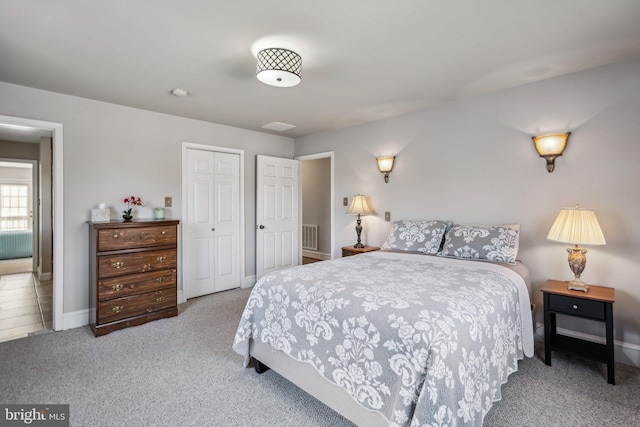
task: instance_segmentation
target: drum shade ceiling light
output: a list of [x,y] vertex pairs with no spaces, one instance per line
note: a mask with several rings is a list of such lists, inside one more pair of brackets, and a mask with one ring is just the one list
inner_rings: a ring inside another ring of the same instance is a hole
[[257,79],[268,85],[279,87],[290,87],[298,85],[301,81],[300,77],[302,60],[300,55],[288,49],[276,48],[269,48],[258,51],[256,73]]

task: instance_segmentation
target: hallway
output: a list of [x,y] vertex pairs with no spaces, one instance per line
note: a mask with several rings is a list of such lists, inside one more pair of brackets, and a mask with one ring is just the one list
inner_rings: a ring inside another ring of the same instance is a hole
[[0,342],[26,337],[30,334],[52,329],[52,281],[37,283],[32,273],[19,273],[0,276]]

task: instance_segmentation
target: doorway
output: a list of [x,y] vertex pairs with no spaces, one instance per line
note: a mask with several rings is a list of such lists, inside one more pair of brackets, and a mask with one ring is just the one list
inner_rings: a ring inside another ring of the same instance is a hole
[[300,187],[301,213],[301,247],[303,264],[324,260],[333,259],[333,202],[334,198],[333,167],[333,151],[296,157],[301,163],[301,183]]
[[[50,265],[41,262],[33,263],[30,276],[37,280],[36,284],[43,285],[48,282],[48,289],[42,293],[48,300],[48,310],[52,313],[46,329],[63,330],[63,239],[63,125],[59,123],[6,116],[0,116],[0,157],[18,158],[29,161],[29,157],[24,154],[25,148],[37,144],[39,153],[35,156],[37,162],[32,174],[34,186],[33,218],[34,240],[32,246],[33,261],[47,259]],[[18,154],[8,154],[11,145],[16,145]]]

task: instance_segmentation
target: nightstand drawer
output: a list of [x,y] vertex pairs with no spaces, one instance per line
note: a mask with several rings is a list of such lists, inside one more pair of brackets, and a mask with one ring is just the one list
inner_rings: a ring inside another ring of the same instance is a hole
[[572,297],[550,294],[550,310],[555,312],[584,317],[599,320],[605,320],[605,304],[599,301],[587,300],[575,297]]

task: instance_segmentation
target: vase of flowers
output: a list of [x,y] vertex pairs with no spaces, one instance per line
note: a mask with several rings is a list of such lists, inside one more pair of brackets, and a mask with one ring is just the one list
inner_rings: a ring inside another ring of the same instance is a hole
[[123,202],[127,205],[127,209],[124,210],[122,215],[125,222],[131,221],[133,217],[132,214],[132,210],[133,206],[138,206],[142,207],[145,206],[140,197],[130,196],[131,197],[124,198]]

